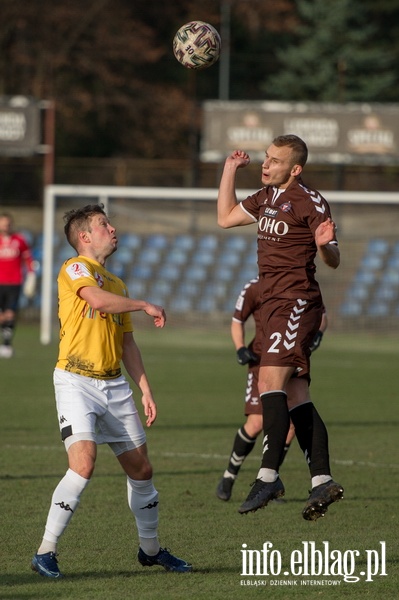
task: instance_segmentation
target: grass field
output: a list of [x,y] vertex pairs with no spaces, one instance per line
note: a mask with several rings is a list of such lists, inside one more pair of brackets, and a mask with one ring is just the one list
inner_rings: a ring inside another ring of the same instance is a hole
[[[96,471],[77,512],[59,545],[59,561],[66,578],[58,582],[42,578],[30,571],[30,560],[40,541],[52,492],[66,469],[66,457],[59,437],[52,388],[52,372],[56,355],[56,343],[44,347],[39,344],[37,327],[20,326],[17,332],[15,358],[0,361],[0,445],[1,449],[0,478],[1,543],[0,600],[65,600],[178,599],[231,600],[264,597],[280,599],[311,598],[397,599],[399,595],[398,502],[399,491],[398,406],[398,366],[399,342],[393,338],[326,335],[313,360],[312,396],[329,429],[333,477],[345,487],[345,501],[331,506],[325,518],[315,523],[304,521],[300,515],[309,489],[308,469],[295,441],[280,472],[286,488],[286,504],[273,503],[264,509],[248,516],[238,515],[237,508],[245,498],[259,466],[259,445],[247,460],[240,473],[231,501],[225,504],[215,497],[215,487],[226,466],[234,434],[243,421],[242,406],[246,370],[237,364],[228,332],[165,330],[141,330],[137,335],[158,404],[159,418],[148,432],[148,442],[160,499],[160,543],[193,563],[192,574],[170,574],[158,568],[144,569],[136,562],[137,538],[134,521],[127,507],[125,478],[108,447],[100,447]],[[334,551],[336,572],[350,572],[350,550],[357,550],[353,572],[361,578],[358,583],[345,582],[342,574],[310,576],[283,575],[290,569],[289,559],[294,550],[302,550],[313,541],[316,549]],[[242,577],[242,545],[261,551],[265,542],[272,542],[274,553],[266,566],[277,574]],[[368,583],[360,573],[375,566],[376,575]],[[282,558],[282,573],[276,573],[278,555]],[[381,542],[385,542],[386,556],[384,561]]]

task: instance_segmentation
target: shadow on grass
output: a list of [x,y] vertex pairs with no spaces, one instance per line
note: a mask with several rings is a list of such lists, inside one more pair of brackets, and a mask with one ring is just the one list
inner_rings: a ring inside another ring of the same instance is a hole
[[[173,471],[158,469],[154,475],[154,479],[161,476],[169,476],[177,478],[180,477],[185,477],[188,475],[199,475],[220,474],[221,468],[216,468],[210,469],[206,466],[203,468],[189,468],[178,471],[172,470]],[[65,475],[60,471],[59,473],[54,475],[50,474],[38,474],[4,475],[0,476],[0,480],[5,482],[37,480],[54,479],[56,483]],[[127,478],[124,472],[115,471],[111,473],[94,473],[92,479],[96,480],[114,478]]]
[[[100,580],[109,580],[122,578],[153,577],[185,577],[189,577],[197,574],[201,575],[208,574],[237,574],[237,568],[229,567],[223,567],[205,566],[201,568],[193,568],[193,571],[185,574],[168,572],[162,568],[150,569],[133,569],[130,571],[107,571],[103,569],[99,571],[79,572],[67,573],[60,579],[50,579],[33,572],[29,573],[10,575],[12,574],[0,574],[1,600],[5,600],[8,598],[16,599],[15,591],[10,590],[9,594],[5,591],[6,586],[42,585],[54,585],[56,591],[58,586],[62,586],[63,583],[88,581],[92,580],[96,581]],[[18,595],[18,600],[22,600],[26,598],[38,598],[30,593],[23,595]]]

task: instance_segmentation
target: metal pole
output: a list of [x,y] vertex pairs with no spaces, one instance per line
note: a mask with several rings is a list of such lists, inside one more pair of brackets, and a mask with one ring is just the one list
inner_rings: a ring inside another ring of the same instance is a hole
[[41,312],[41,323],[40,338],[42,344],[49,344],[51,340],[52,300],[53,250],[54,232],[55,198],[51,195],[50,187],[54,182],[54,156],[55,134],[55,103],[51,100],[45,100],[40,103],[44,111],[44,143],[42,147],[44,154],[43,174],[44,194],[43,239],[42,291]]
[[54,161],[55,129],[55,103],[51,100],[46,101],[42,101],[41,105],[44,110],[44,144],[41,149],[44,153],[44,167],[43,171],[44,187],[54,184]]
[[40,339],[42,344],[49,344],[51,340],[52,301],[53,262],[53,254],[55,202],[55,198],[51,191],[51,186],[46,186],[44,196],[43,239],[43,254],[42,277],[42,284],[41,319]]
[[221,22],[220,31],[222,42],[222,47],[219,62],[219,100],[229,100],[230,76],[230,52],[231,4],[232,0],[221,0]]

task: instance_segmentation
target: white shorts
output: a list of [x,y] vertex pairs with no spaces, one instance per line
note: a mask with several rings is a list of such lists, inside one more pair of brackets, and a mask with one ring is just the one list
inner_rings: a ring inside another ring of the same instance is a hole
[[67,449],[74,441],[83,440],[91,440],[99,444],[108,443],[115,454],[119,455],[126,451],[140,447],[146,442],[146,435],[133,399],[132,391],[124,376],[108,380],[95,379],[69,372],[56,368],[53,376],[59,425],[62,439]]

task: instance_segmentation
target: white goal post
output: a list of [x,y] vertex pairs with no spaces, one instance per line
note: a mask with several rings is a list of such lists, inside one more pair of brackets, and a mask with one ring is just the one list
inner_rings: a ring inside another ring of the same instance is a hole
[[[49,344],[52,336],[53,294],[54,275],[53,270],[55,238],[55,216],[58,199],[77,199],[82,200],[82,204],[93,202],[103,203],[107,211],[112,198],[120,198],[134,200],[180,201],[197,201],[216,202],[218,190],[214,188],[192,188],[138,187],[75,185],[50,185],[45,187],[44,200],[43,233],[42,292],[40,312],[40,339],[42,344]],[[322,195],[328,199],[329,203],[342,204],[392,204],[399,205],[399,193],[393,192],[371,192],[321,191]],[[254,192],[254,189],[237,189],[238,200],[243,199]]]

